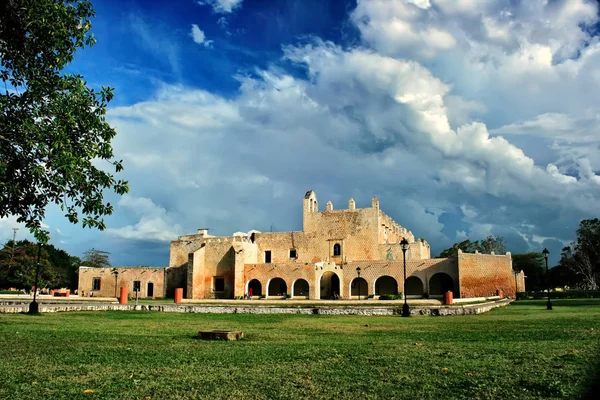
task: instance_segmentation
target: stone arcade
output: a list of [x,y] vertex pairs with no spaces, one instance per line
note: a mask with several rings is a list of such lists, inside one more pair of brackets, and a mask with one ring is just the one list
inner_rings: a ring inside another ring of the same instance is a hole
[[[445,291],[454,291],[454,296],[464,298],[495,295],[497,290],[502,290],[506,296],[514,297],[516,289],[524,291],[524,274],[513,274],[511,254],[497,255],[459,253],[456,258],[431,259],[429,243],[424,239],[415,239],[412,233],[397,223],[380,210],[378,198],[373,198],[369,208],[357,208],[354,199],[349,200],[347,209],[336,210],[329,201],[324,211],[320,211],[316,194],[310,190],[303,198],[303,231],[281,232],[236,232],[232,236],[220,237],[209,235],[207,229],[199,229],[196,234],[181,236],[171,242],[169,268],[128,267],[108,268],[81,267],[79,273],[79,293],[92,291],[99,296],[113,296],[117,287],[129,287],[131,292],[138,288],[140,297],[173,297],[175,288],[183,288],[185,299],[232,299],[251,295],[253,299],[262,298],[331,299],[335,297],[350,299],[373,297],[402,292],[403,272],[403,258],[399,242],[405,237],[411,245],[406,253],[407,269],[406,294],[410,297],[441,297]],[[356,272],[360,267],[360,278]]]

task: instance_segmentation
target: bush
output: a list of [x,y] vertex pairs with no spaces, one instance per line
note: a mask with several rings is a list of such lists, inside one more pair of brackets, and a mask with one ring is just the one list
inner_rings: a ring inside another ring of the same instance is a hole
[[399,293],[395,294],[385,294],[380,296],[379,299],[380,300],[397,300],[402,299],[402,293]]
[[[600,290],[568,290],[570,291],[550,292],[550,299],[565,299],[588,298],[600,298]],[[531,295],[534,299],[540,299],[547,298],[548,296],[547,292],[541,291],[536,292],[532,292]]]
[[21,291],[15,290],[0,290],[0,294],[10,295],[14,295],[22,293]]
[[516,296],[517,301],[518,300],[527,299],[528,297],[527,292],[518,292]]

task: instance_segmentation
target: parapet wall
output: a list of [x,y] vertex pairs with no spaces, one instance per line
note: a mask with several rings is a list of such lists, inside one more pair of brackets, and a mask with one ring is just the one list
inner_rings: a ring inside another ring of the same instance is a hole
[[461,297],[483,297],[495,295],[497,290],[502,290],[505,296],[515,297],[515,277],[512,267],[512,259],[510,251],[504,255],[463,253],[459,250],[458,257],[458,271],[460,286],[460,293]]

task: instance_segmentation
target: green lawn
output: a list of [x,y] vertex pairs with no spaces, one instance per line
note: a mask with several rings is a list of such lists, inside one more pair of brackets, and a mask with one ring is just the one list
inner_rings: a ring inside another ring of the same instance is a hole
[[[520,301],[482,315],[443,317],[397,317],[180,314],[137,312],[91,312],[47,314],[38,316],[0,314],[0,399],[84,398],[89,399],[193,399],[197,398],[274,399],[312,398],[339,399],[434,399],[465,398],[500,399],[577,398],[587,390],[600,347],[600,299],[554,300],[554,311],[545,311],[545,301]],[[201,329],[226,329],[243,330],[247,338],[238,342],[210,342],[193,339],[194,334]]]

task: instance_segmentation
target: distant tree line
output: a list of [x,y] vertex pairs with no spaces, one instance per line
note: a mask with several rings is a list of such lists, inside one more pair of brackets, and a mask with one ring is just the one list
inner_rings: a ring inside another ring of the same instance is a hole
[[[38,287],[51,289],[62,288],[77,289],[78,283],[78,266],[111,267],[108,258],[110,253],[101,250],[91,249],[85,252],[83,259],[73,256],[51,244],[41,245],[40,258],[40,272],[38,280]],[[16,241],[9,240],[0,251],[0,287],[5,289],[12,288],[30,290],[34,284],[38,249],[38,244],[26,240]]]

